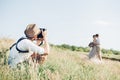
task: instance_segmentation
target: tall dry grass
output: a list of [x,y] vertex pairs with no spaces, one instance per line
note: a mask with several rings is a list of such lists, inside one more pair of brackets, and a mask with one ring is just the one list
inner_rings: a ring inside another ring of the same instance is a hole
[[38,68],[35,68],[31,65],[30,65],[26,62],[23,63],[18,66],[18,68],[14,69],[9,68],[8,64],[7,63],[7,59],[9,52],[9,50],[7,50],[14,41],[12,40],[7,39],[5,39],[0,40],[0,45],[1,55],[6,55],[1,57],[0,58],[0,80],[120,80],[120,75],[119,77],[120,71],[120,62],[116,61],[106,60],[102,60],[105,62],[102,64],[95,64],[88,60],[88,59],[87,55],[80,52],[71,51],[67,50],[63,50],[59,48],[55,47],[51,47],[50,51],[51,49],[49,56],[48,54],[48,58],[43,65],[39,65]]

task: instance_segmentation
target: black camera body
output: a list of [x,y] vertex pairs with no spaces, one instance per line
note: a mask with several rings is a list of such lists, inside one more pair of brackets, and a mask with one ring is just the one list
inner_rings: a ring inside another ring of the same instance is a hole
[[36,37],[39,38],[43,38],[42,32],[43,30],[43,32],[47,30],[44,28],[40,28],[41,33]]

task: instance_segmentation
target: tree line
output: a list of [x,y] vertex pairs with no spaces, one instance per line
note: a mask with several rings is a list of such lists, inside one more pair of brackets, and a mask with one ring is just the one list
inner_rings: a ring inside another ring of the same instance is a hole
[[[79,46],[81,47],[78,46],[65,44],[58,45],[50,44],[51,46],[63,49],[64,50],[68,49],[69,50],[74,51],[85,52],[89,52],[91,48],[89,47],[85,47]],[[103,54],[111,54],[120,55],[120,51],[111,49],[106,49],[102,48],[101,51]]]

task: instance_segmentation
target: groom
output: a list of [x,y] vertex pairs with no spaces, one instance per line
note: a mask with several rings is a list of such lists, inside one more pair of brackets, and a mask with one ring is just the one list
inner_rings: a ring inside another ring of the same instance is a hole
[[99,34],[94,35],[96,36],[96,49],[98,58],[102,61],[102,59],[100,49],[100,43]]

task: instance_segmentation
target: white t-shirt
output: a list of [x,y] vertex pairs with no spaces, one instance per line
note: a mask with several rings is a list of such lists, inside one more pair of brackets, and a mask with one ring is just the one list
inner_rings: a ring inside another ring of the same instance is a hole
[[99,46],[100,44],[100,39],[98,38],[97,37],[96,41]]
[[24,53],[19,53],[19,51],[17,51],[16,46],[15,44],[10,51],[10,53],[8,59],[8,63],[12,68],[16,67],[17,64],[22,62],[29,58],[33,53],[44,54],[44,49],[41,47],[33,43],[31,40],[27,39],[24,39],[20,41],[17,46],[20,50],[24,51],[28,50],[30,52]]

